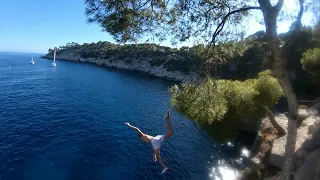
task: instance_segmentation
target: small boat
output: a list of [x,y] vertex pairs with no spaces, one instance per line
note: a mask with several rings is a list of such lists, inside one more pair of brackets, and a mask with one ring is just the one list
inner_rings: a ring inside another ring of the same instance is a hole
[[55,56],[56,58],[56,49],[54,49],[54,62],[52,63],[52,67],[56,67]]
[[30,64],[35,64],[34,60],[33,59],[33,55],[32,57],[32,61],[31,59]]

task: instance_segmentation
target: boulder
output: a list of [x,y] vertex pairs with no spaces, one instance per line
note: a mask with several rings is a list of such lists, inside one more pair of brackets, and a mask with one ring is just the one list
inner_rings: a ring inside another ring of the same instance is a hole
[[[250,150],[252,155],[254,154],[254,157],[251,158],[253,164],[260,168],[264,168],[265,159],[267,155],[271,148],[272,141],[277,138],[277,131],[272,125],[270,122],[269,118],[264,118],[266,119],[263,119],[260,125],[258,133],[254,142],[254,144]],[[279,124],[280,123],[286,123],[285,118],[286,120],[286,116],[284,114],[280,114],[276,116],[275,117]]]
[[311,138],[305,141],[302,145],[296,152],[294,155],[293,160],[293,167],[292,171],[294,172],[294,180],[301,180],[299,179],[308,180],[319,180],[320,178],[320,128],[318,128],[314,133]]
[[319,116],[319,110],[318,105],[315,105],[315,106],[309,109],[307,108],[308,109],[300,108],[298,110],[298,122],[302,122],[306,119],[311,116]]
[[314,151],[306,156],[301,168],[297,171],[294,179],[297,180],[319,180],[320,178],[320,148],[319,148]]
[[320,128],[320,122],[319,118],[316,122],[308,127],[308,134],[310,134],[310,135],[315,133],[318,128]]
[[302,121],[309,117],[310,115],[309,109],[300,109],[302,108],[298,109],[298,114],[299,118],[298,116],[298,121]]
[[313,105],[314,106],[310,108],[311,115],[316,116],[320,116],[320,100],[319,98],[317,103]]
[[274,140],[271,152],[268,163],[280,168],[282,168],[284,157],[285,152],[286,138],[288,136],[284,136],[279,138],[275,140]]

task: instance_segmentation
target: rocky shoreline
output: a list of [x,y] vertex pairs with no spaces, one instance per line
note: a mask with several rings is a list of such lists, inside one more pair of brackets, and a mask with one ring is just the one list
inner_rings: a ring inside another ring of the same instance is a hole
[[[127,71],[131,71],[140,72],[152,76],[163,79],[179,82],[189,82],[199,77],[199,75],[194,71],[185,72],[178,70],[174,70],[170,71],[165,67],[164,63],[159,65],[152,65],[152,58],[148,57],[142,58],[133,58],[125,57],[127,58],[118,59],[117,56],[112,56],[108,58],[104,58],[100,57],[96,58],[84,58],[76,53],[68,52],[66,53],[61,53],[56,55],[56,59],[59,60],[75,61],[85,63],[90,63],[95,64],[99,66],[114,68],[123,70]],[[49,59],[53,59],[53,54],[46,54],[40,58]]]
[[[301,124],[297,130],[297,139],[295,151],[292,164],[292,171],[294,174],[292,179],[308,179],[312,180],[317,177],[320,177],[320,154],[320,118],[319,109],[320,103],[309,109],[299,109],[299,117],[301,117]],[[265,118],[261,123],[255,142],[251,150],[252,156],[251,155],[253,166],[244,170],[242,179],[262,178],[269,179],[279,179],[281,169],[283,165],[287,135],[279,136],[277,131],[270,122],[269,118]],[[274,118],[287,133],[288,121],[287,114],[277,114]]]

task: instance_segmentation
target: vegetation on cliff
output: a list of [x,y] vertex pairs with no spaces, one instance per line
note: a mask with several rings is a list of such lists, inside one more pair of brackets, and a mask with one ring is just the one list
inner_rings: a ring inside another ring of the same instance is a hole
[[[123,45],[100,41],[96,43],[85,43],[81,45],[73,42],[57,48],[57,54],[71,53],[81,58],[108,59],[111,61],[124,61],[130,65],[132,59],[140,59],[145,62],[148,58],[151,66],[163,66],[168,71],[180,71],[186,74],[197,71],[201,73],[204,77],[209,74],[217,78],[236,80],[244,80],[257,77],[259,72],[272,68],[270,62],[263,52],[267,50],[265,35],[265,31],[259,31],[238,42],[231,41],[219,44],[214,47],[208,48],[203,44],[196,45],[191,47],[172,48],[149,43],[139,44],[125,44]],[[290,43],[286,49],[286,62],[293,87],[298,97],[312,99],[320,96],[320,86],[315,73],[319,68],[317,64],[310,66],[310,62],[318,62],[315,60],[310,59],[316,51],[314,48],[320,47],[320,43],[318,43],[317,38],[319,30],[316,28],[306,27],[302,27],[301,32],[295,35],[293,30],[279,35],[281,42],[286,43],[291,36],[295,36],[295,40]],[[53,55],[53,50],[49,48],[47,56]]]
[[[100,41],[96,43],[85,43],[81,45],[74,43],[67,43],[67,45],[57,48],[57,55],[71,53],[76,57],[85,58],[103,59],[111,61],[124,61],[129,64],[130,64],[133,59],[139,59],[142,61],[149,61],[151,66],[161,66],[161,65],[169,71],[180,71],[186,74],[190,72],[195,70],[200,61],[200,57],[188,49],[179,48],[180,49],[161,46],[154,44],[127,44],[123,45]],[[53,55],[53,50],[49,49],[47,55]]]

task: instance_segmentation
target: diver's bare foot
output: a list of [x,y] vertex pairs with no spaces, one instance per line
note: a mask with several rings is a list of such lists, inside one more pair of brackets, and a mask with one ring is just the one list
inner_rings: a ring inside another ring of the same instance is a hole
[[169,109],[166,115],[165,114],[165,119],[168,120],[170,119],[170,111]]
[[169,169],[167,167],[163,169],[161,173],[162,174],[163,174]]
[[155,156],[154,155],[153,159],[156,163],[157,160],[157,157]]

